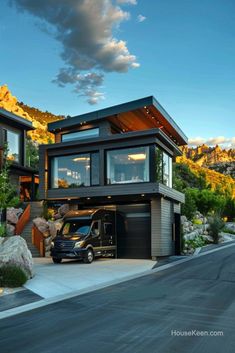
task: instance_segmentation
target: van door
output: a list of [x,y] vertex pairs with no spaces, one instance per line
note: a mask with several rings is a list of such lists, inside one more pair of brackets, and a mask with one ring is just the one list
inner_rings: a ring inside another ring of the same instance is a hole
[[116,239],[115,224],[115,215],[113,214],[105,214],[104,218],[103,219],[103,230],[102,243],[102,247],[108,248],[106,249],[108,250],[114,248],[115,248]]
[[93,247],[95,254],[99,254],[102,243],[101,245],[101,221],[99,220],[94,220],[91,227],[91,237],[90,242]]

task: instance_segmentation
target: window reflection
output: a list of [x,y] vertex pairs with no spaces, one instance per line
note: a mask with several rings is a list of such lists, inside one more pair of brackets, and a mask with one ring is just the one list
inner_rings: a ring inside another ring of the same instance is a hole
[[[75,188],[83,186],[98,185],[99,181],[96,176],[98,171],[99,176],[99,165],[97,162],[99,154],[97,153],[93,153],[91,154],[81,154],[65,156],[54,157],[52,160],[52,169],[51,184],[52,188]],[[92,183],[91,180],[91,166],[96,169],[96,173],[92,177]]]
[[110,184],[137,183],[140,182],[149,182],[149,147],[137,147],[139,148],[134,148],[114,150],[107,152],[107,183]]
[[9,130],[5,130],[5,138],[7,143],[8,151],[7,156],[8,160],[16,162],[19,162],[20,160],[20,134],[16,132]]
[[93,129],[88,129],[75,132],[63,134],[62,137],[62,142],[73,141],[74,141],[82,139],[98,137],[99,135],[99,128],[91,128]]
[[156,147],[155,152],[155,161],[156,171],[155,173],[156,177],[156,181],[160,182],[167,186],[172,187],[172,159],[167,153],[163,152],[160,148]]

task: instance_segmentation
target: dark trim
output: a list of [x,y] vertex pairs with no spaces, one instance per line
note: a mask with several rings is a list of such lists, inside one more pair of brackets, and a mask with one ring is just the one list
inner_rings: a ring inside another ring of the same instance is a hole
[[140,197],[142,193],[149,198],[159,196],[159,195],[166,198],[179,202],[184,202],[184,194],[181,193],[160,183],[142,182],[143,183],[124,184],[112,185],[98,186],[86,187],[82,187],[74,189],[73,188],[59,189],[49,189],[47,195],[47,200],[66,200],[70,199],[79,200],[83,198],[100,198],[104,200],[108,200],[106,196],[110,196],[121,200],[123,197],[127,197],[130,201],[136,196],[140,201],[145,199]]
[[152,106],[159,111],[161,115],[165,118],[174,129],[184,142],[186,145],[188,141],[187,137],[171,117],[160,104],[153,96],[149,96],[144,98],[121,104],[88,113],[54,122],[48,124],[48,129],[50,132],[54,132],[59,129],[60,130],[66,128],[71,128],[79,124],[85,124],[89,122],[94,121],[101,120],[110,116],[114,116],[118,114],[135,110],[140,109],[146,106]]
[[26,130],[33,130],[35,129],[32,124],[33,123],[29,121],[12,113],[7,111],[7,110],[0,108],[0,119],[2,119],[4,123],[8,124],[10,126],[17,127]]
[[[91,138],[87,140],[63,142],[53,144],[43,145],[48,151],[53,150],[65,150],[69,148],[67,147],[72,147],[79,148],[79,150],[83,149],[83,146],[89,146],[89,149],[102,144],[105,149],[107,145],[113,143],[117,144],[118,143],[124,145],[123,141],[131,141],[136,138],[137,140],[142,139],[149,137],[149,141],[146,143],[157,143],[161,147],[166,150],[168,154],[182,155],[182,153],[178,146],[168,139],[166,135],[158,128],[146,130],[140,131],[130,132],[123,134],[119,134],[106,136],[102,136],[95,138]],[[55,152],[58,154],[59,152]]]

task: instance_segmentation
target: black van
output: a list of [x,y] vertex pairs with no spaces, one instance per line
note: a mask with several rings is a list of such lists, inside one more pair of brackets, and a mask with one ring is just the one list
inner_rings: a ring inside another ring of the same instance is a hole
[[86,263],[91,263],[95,257],[102,256],[115,256],[116,252],[116,234],[115,211],[100,209],[88,209],[90,210],[70,211],[65,215],[63,226],[52,243],[51,248],[51,255],[54,263],[60,263],[64,259],[81,259]]

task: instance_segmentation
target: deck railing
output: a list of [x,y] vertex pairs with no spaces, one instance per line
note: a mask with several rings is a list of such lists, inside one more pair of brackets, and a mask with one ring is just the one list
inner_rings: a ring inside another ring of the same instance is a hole
[[20,217],[16,225],[15,230],[15,235],[21,235],[27,223],[29,222],[30,218],[30,205],[29,203]]
[[39,251],[40,252],[40,256],[43,257],[45,256],[45,252],[44,237],[42,233],[36,228],[38,227],[33,226],[32,229],[32,242]]

